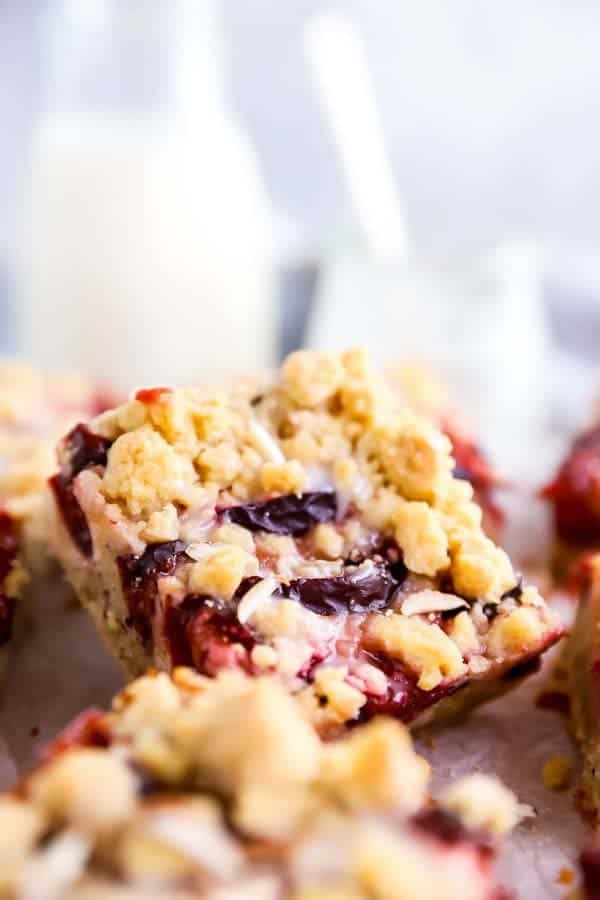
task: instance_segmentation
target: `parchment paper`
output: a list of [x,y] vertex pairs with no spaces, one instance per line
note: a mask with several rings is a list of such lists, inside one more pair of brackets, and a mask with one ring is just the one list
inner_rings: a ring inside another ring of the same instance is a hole
[[[556,712],[540,709],[534,704],[545,679],[542,672],[502,699],[476,711],[465,724],[418,740],[419,747],[434,766],[434,790],[458,775],[474,771],[495,772],[516,792],[520,800],[535,807],[536,817],[524,821],[509,842],[498,866],[503,883],[514,890],[519,900],[547,900],[564,897],[575,887],[576,881],[568,885],[558,883],[561,868],[566,867],[573,871],[577,852],[586,841],[587,829],[575,810],[573,799],[579,764],[577,754],[568,735],[565,718]],[[34,590],[30,628],[15,652],[0,702],[0,787],[9,787],[17,774],[34,764],[37,752],[76,714],[88,706],[105,706],[123,683],[123,676],[104,649],[85,614],[74,606],[71,595],[59,576],[55,574]],[[541,774],[544,762],[555,753],[567,754],[574,762],[574,783],[566,792],[554,793],[544,787]],[[519,552],[526,549],[530,564],[541,546],[542,524],[532,525],[530,504],[524,514],[514,519],[509,541]]]

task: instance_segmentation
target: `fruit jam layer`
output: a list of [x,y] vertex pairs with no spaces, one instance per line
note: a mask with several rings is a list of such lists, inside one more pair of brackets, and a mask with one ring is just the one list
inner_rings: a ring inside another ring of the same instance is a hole
[[559,538],[569,543],[585,546],[600,544],[600,427],[595,427],[582,435],[574,442],[568,455],[560,467],[555,477],[542,491],[542,496],[552,504],[556,532]]
[[[175,577],[189,562],[183,542],[176,541],[148,546],[142,556],[119,557],[118,565],[129,616],[125,625],[134,629],[148,648],[154,640],[166,648],[170,668],[186,664],[211,677],[223,669],[236,668],[255,676],[266,670],[259,648],[277,646],[297,661],[296,668],[286,674],[298,685],[313,685],[323,667],[344,667],[347,683],[366,695],[358,716],[362,720],[384,713],[409,722],[442,699],[462,689],[471,679],[467,667],[471,655],[467,649],[459,659],[460,673],[442,677],[434,688],[424,689],[414,671],[382,650],[372,635],[373,623],[401,610],[402,604],[429,601],[431,607],[419,619],[428,634],[417,633],[418,640],[449,641],[453,621],[460,613],[471,613],[473,601],[428,587],[408,573],[392,540],[375,549],[371,557],[346,561],[343,574],[325,578],[299,578],[283,583],[261,576],[245,577],[229,602],[204,594],[170,595],[161,590],[161,579]],[[522,589],[519,583],[495,604],[486,604],[478,610],[481,628],[489,627],[499,618],[520,607]],[[286,615],[294,614],[295,637],[277,641],[267,626],[284,611]],[[540,645],[520,657],[502,677],[520,676],[523,663],[557,638],[558,632],[546,632]],[[262,615],[245,617],[241,612],[251,601],[253,610],[262,610]],[[278,671],[278,661],[274,659],[267,671]],[[264,508],[259,517],[262,524],[267,520]]]

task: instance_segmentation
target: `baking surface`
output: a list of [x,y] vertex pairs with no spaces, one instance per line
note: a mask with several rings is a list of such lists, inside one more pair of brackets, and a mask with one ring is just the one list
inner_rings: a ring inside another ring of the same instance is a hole
[[30,599],[31,617],[20,644],[14,650],[0,700],[0,788],[6,788],[14,778],[16,771],[23,772],[36,761],[38,751],[79,712],[91,706],[104,707],[124,682],[120,670],[101,644],[87,615],[76,606],[72,594],[57,574],[35,588]]
[[[584,843],[586,830],[573,805],[574,785],[562,793],[552,793],[542,784],[541,769],[548,756],[563,752],[577,763],[577,755],[567,734],[565,718],[556,712],[541,709],[534,704],[544,682],[538,674],[512,693],[490,705],[480,708],[462,725],[419,740],[420,750],[433,762],[436,788],[460,774],[474,771],[495,772],[515,791],[521,801],[534,807],[536,816],[524,821],[511,840],[499,865],[504,884],[514,889],[519,900],[566,897],[574,886],[557,882],[564,866],[575,876],[573,864],[579,847]],[[33,599],[33,615],[27,635],[15,653],[0,705],[0,785],[6,787],[35,761],[36,753],[76,714],[88,706],[105,706],[124,681],[119,670],[104,650],[84,612],[76,609],[66,587],[57,575],[38,588]]]
[[[465,723],[438,733],[432,739],[433,747],[418,740],[419,748],[433,764],[435,788],[456,777],[475,771],[497,774],[517,795],[520,801],[533,807],[536,816],[524,819],[507,844],[499,865],[502,884],[515,890],[518,900],[536,900],[566,897],[576,884],[560,884],[561,868],[569,871],[562,876],[577,878],[576,858],[579,850],[586,840],[587,828],[574,807],[574,793],[579,767],[578,755],[567,732],[565,716],[536,706],[536,700],[546,681],[545,673],[540,673],[500,700],[476,710]],[[556,754],[563,754],[573,761],[573,782],[567,790],[559,792],[549,791],[542,782],[542,768],[547,759]]]

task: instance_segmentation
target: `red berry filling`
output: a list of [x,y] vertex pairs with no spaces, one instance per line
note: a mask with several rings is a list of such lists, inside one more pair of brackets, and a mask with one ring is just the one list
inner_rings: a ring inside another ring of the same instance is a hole
[[85,557],[90,558],[93,551],[92,538],[86,518],[74,493],[73,482],[76,476],[84,469],[96,466],[106,466],[107,455],[112,442],[105,438],[92,432],[82,423],[72,429],[65,439],[65,446],[68,456],[68,460],[60,472],[51,478],[49,482],[65,524],[74,543]]
[[158,576],[173,575],[179,559],[184,551],[184,543],[177,541],[149,544],[143,554],[138,557],[133,556],[119,557],[117,561],[129,613],[129,618],[126,624],[136,629],[145,644],[152,639],[152,622],[155,615],[158,592]]
[[487,855],[492,853],[492,848],[483,835],[475,834],[467,828],[457,816],[441,808],[432,807],[417,814],[412,820],[414,825],[421,831],[448,846],[454,846],[467,843],[474,844]]
[[[15,525],[11,517],[5,512],[0,512],[0,586],[8,575],[16,558],[18,549],[18,540]],[[15,602],[14,598],[8,596],[0,590],[0,646],[6,644],[12,636]]]
[[[210,597],[202,595],[190,595],[179,605],[168,608],[165,617],[165,636],[169,645],[172,666],[187,665],[195,667],[200,673],[213,676],[225,668],[241,668],[248,672],[252,671],[249,655],[256,642],[250,631],[238,621],[234,609],[227,608]],[[252,586],[248,584],[243,592]]]
[[407,723],[412,721],[428,708],[446,697],[450,696],[467,684],[467,679],[457,680],[448,684],[442,684],[431,690],[426,691],[418,687],[416,676],[405,669],[398,661],[379,653],[363,651],[364,660],[384,672],[387,678],[388,686],[384,695],[367,695],[367,701],[360,711],[359,721],[363,722],[380,715],[388,715]]
[[106,714],[97,708],[90,708],[82,712],[66,726],[48,746],[42,751],[42,760],[47,761],[59,754],[75,747],[104,747],[109,745],[109,733],[106,721]]
[[579,437],[574,443],[569,454],[560,467],[556,476],[542,491],[542,496],[552,502],[556,531],[560,538],[571,543],[583,545],[600,541],[600,427],[596,427]]

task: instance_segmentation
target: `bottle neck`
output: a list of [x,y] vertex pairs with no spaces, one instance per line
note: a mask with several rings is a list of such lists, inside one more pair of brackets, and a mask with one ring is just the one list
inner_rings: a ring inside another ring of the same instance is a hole
[[46,83],[45,108],[50,115],[92,115],[131,118],[177,114],[192,117],[208,105],[223,106],[221,33],[215,0],[62,0],[48,22],[46,54]]

